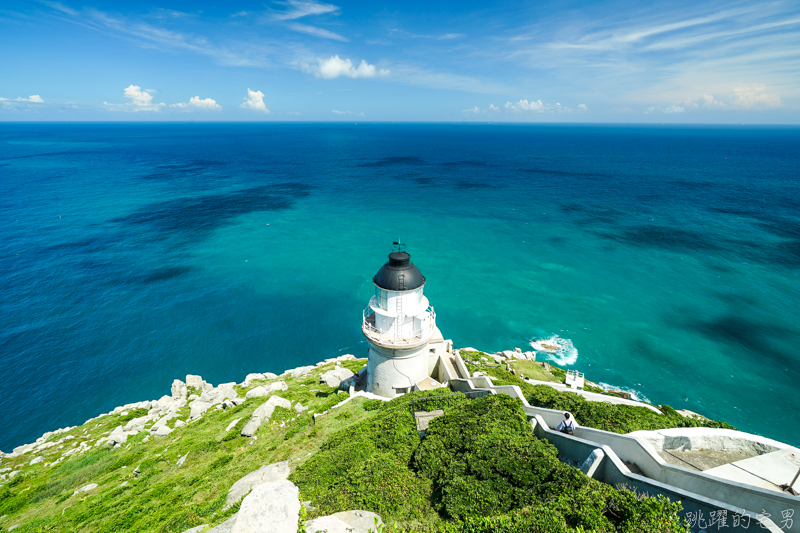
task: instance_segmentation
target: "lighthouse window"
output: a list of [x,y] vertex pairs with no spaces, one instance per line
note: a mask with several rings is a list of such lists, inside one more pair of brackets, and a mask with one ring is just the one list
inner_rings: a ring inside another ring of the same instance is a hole
[[388,297],[387,291],[383,290],[379,288],[376,288],[376,299],[378,304],[380,308],[384,309],[388,309],[387,295]]

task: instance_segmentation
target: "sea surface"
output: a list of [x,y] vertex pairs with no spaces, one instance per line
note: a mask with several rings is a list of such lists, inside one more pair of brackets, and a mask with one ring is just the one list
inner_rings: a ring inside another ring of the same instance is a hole
[[653,402],[727,421],[738,428],[800,446],[800,128],[540,125],[323,124],[0,124],[0,449],[6,452],[53,429],[76,424],[118,405],[168,395],[172,379],[198,373],[212,383],[242,381],[248,372],[276,372],[350,352],[364,358],[368,349],[360,330],[362,312],[374,290],[371,280],[399,238],[427,279],[425,289],[445,338],[486,351],[527,348],[536,339],[555,339],[563,347],[550,361],[585,372],[587,379],[621,387]]

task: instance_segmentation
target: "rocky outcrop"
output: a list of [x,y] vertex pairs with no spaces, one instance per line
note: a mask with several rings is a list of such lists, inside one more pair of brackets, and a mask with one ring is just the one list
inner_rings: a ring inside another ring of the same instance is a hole
[[283,533],[296,532],[298,526],[300,507],[298,488],[288,480],[266,482],[254,488],[252,492],[244,498],[233,527],[232,533]]
[[254,435],[264,421],[269,420],[275,408],[279,406],[287,409],[291,409],[291,402],[278,396],[271,396],[268,400],[256,409],[253,413],[250,420],[241,432],[242,436],[250,437]]
[[345,511],[307,521],[305,525],[308,533],[320,533],[324,532],[331,533],[376,533],[383,522],[380,516],[372,512],[360,510],[354,510],[352,511]]
[[320,377],[320,383],[330,387],[339,388],[342,382],[346,380],[350,380],[355,374],[347,368],[336,366],[334,369],[324,373]]
[[248,474],[237,481],[229,490],[225,505],[223,509],[227,509],[238,501],[256,487],[267,482],[286,480],[290,474],[289,461],[284,461],[264,466],[257,470]]

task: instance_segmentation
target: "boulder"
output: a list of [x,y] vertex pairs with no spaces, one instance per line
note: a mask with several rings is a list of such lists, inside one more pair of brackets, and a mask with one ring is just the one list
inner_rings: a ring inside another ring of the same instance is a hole
[[234,420],[227,426],[225,431],[226,433],[228,432],[238,424],[238,422],[242,420],[242,418],[241,417]]
[[307,533],[352,533],[353,530],[347,524],[336,517],[332,516],[324,516],[306,522],[305,524]]
[[202,388],[202,384],[206,382],[198,375],[186,375],[186,383],[187,387],[191,387],[195,388],[200,389]]
[[157,437],[164,437],[168,435],[168,434],[172,432],[172,429],[166,426],[162,426],[157,429],[154,434]]
[[172,384],[171,389],[171,394],[174,399],[186,399],[188,396],[188,389],[186,384],[182,380],[175,379]]
[[246,393],[245,398],[248,399],[256,397],[260,397],[267,396],[269,393],[266,388],[262,386],[258,386],[251,390]]
[[[219,525],[213,528],[209,529],[206,533],[231,533],[239,513],[237,512],[228,519]],[[291,530],[291,533],[294,533],[294,530]]]
[[209,409],[213,405],[210,403],[199,399],[193,401],[190,405],[191,409],[190,415],[190,419],[194,419],[198,418]]
[[298,488],[288,480],[267,482],[258,486],[248,495],[243,500],[233,528],[232,533],[283,533],[296,532],[298,526],[300,505]]
[[256,409],[253,413],[249,421],[242,431],[240,435],[249,437],[253,436],[264,421],[269,420],[269,419],[274,411],[275,407],[279,406],[287,409],[291,409],[291,402],[278,396],[271,396],[268,400]]
[[39,456],[31,460],[29,464],[32,465],[40,463],[44,461],[46,459],[42,456]]
[[238,501],[256,487],[266,482],[286,480],[290,474],[290,470],[288,461],[285,461],[264,466],[257,470],[246,475],[237,481],[229,490],[225,505],[223,509],[227,509]]
[[89,491],[94,489],[98,487],[98,484],[94,483],[93,483],[86,485],[76,490],[73,494],[73,496],[80,493]]
[[331,387],[338,388],[343,381],[353,377],[354,373],[347,368],[339,367],[334,368],[334,369],[324,373],[320,377],[320,383]]
[[352,510],[335,513],[331,515],[346,523],[352,529],[353,533],[373,533],[379,531],[375,526],[376,517],[378,526],[382,526],[383,522],[380,516],[370,511],[358,510]]
[[296,378],[300,377],[306,374],[316,367],[313,366],[305,366],[299,367],[288,371],[292,378]]
[[189,529],[183,532],[184,533],[199,533],[205,529],[208,525],[209,524],[203,524]]
[[264,374],[260,373],[251,373],[246,376],[246,377],[243,383],[243,386],[248,387],[253,381],[258,380],[265,380],[268,378],[265,378]]
[[295,403],[294,408],[298,413],[302,413],[304,411],[308,409],[308,407],[303,406],[300,402],[296,402],[298,403]]
[[275,379],[279,376],[276,374],[268,372],[264,372],[266,373],[263,373],[265,379],[269,380],[274,379]]
[[179,459],[176,464],[177,467],[182,467],[185,462],[187,458],[189,453],[188,452],[180,458]]
[[281,380],[281,381],[276,382],[269,385],[267,389],[268,393],[269,393],[288,390],[288,386],[285,381]]

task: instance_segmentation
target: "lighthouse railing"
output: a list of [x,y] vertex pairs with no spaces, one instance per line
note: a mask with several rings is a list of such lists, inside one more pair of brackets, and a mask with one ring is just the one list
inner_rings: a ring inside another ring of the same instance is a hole
[[368,306],[363,313],[362,329],[367,337],[381,344],[396,346],[405,346],[419,343],[430,337],[434,330],[435,326],[435,312],[433,307],[429,306],[423,314],[420,318],[421,327],[410,331],[404,328],[400,328],[400,335],[395,327],[391,327],[386,331],[382,331],[376,327],[376,319],[374,310]]

